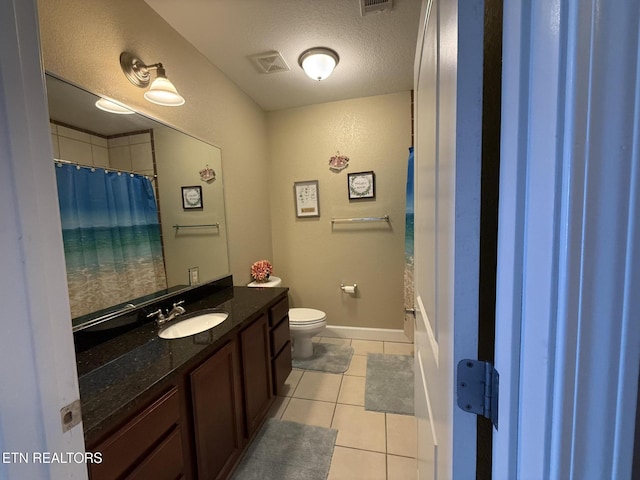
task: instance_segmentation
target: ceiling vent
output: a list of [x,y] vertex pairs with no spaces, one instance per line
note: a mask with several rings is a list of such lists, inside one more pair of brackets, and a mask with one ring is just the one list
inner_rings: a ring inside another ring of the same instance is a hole
[[286,62],[279,52],[275,51],[271,51],[265,53],[254,55],[250,57],[260,73],[270,74],[285,71],[289,71],[290,69]]
[[360,0],[361,14],[362,16],[376,12],[394,8],[393,7],[393,0]]

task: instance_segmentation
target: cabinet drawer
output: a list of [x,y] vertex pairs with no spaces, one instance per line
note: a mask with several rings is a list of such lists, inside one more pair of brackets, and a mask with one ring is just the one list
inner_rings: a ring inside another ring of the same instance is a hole
[[272,327],[276,325],[284,318],[288,316],[288,312],[289,308],[288,298],[285,297],[284,299],[280,301],[269,309],[269,325]]
[[175,387],[144,410],[132,420],[102,443],[91,449],[102,453],[102,463],[91,464],[91,480],[110,479],[118,478],[140,461],[144,454],[156,444],[179,420],[179,398],[177,388]]
[[284,395],[285,393],[283,390],[284,383],[292,370],[291,342],[287,342],[282,350],[272,361],[273,381],[274,392],[278,395]]
[[183,472],[183,462],[182,439],[180,427],[178,426],[151,454],[147,456],[137,468],[127,478],[127,480],[146,480],[150,479],[159,480],[174,480],[180,477]]
[[273,328],[270,334],[271,338],[271,353],[273,356],[277,355],[285,344],[290,340],[289,323],[288,319],[284,318],[277,326]]

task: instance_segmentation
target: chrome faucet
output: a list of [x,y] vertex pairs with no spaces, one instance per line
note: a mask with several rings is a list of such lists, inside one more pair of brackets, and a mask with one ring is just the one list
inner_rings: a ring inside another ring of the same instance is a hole
[[173,308],[167,312],[166,317],[161,308],[147,315],[147,318],[156,317],[156,324],[161,325],[172,320],[178,316],[183,314],[186,312],[185,308],[181,306],[185,302],[182,300],[173,304]]
[[183,299],[178,302],[173,304],[173,308],[168,312],[168,316],[166,321],[169,321],[180,315],[185,313],[186,312],[185,308],[181,306],[181,305],[185,303]]

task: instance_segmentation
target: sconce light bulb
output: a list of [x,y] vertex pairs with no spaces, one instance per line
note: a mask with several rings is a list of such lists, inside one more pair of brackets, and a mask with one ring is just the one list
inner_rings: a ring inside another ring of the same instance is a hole
[[156,104],[164,106],[179,106],[184,104],[185,100],[177,91],[175,87],[164,75],[160,77],[160,69],[158,69],[158,76],[151,84],[148,90],[144,93],[144,97],[149,101]]

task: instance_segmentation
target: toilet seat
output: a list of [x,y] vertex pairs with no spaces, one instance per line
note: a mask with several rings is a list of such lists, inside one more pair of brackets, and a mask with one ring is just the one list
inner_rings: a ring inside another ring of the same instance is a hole
[[289,322],[290,326],[297,326],[310,325],[322,323],[326,321],[326,314],[319,310],[308,308],[290,308],[289,311]]

